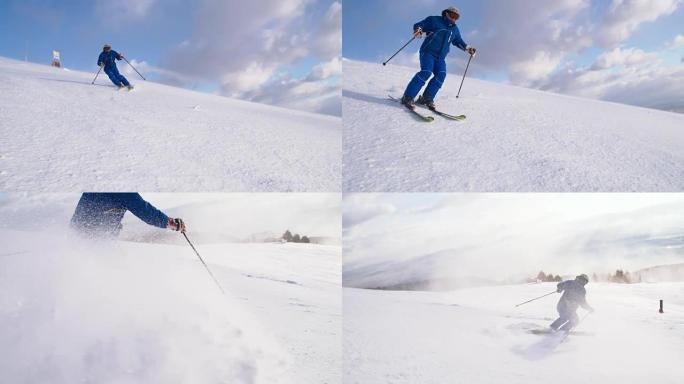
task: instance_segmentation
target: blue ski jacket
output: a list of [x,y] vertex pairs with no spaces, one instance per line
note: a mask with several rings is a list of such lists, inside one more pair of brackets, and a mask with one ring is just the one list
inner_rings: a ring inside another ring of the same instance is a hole
[[97,65],[99,66],[102,62],[107,70],[111,68],[116,68],[115,60],[122,60],[121,54],[111,49],[107,52],[103,51],[99,54]]
[[83,193],[78,203],[71,221],[71,227],[91,236],[114,237],[118,235],[122,227],[121,221],[126,211],[130,211],[137,217],[148,224],[162,228],[166,228],[168,224],[168,216],[163,213],[147,202],[137,193]]
[[587,310],[591,308],[586,301],[586,289],[582,284],[575,280],[568,280],[557,284],[557,292],[564,292],[558,303],[557,308],[559,312],[570,311],[575,312],[580,305]]
[[449,21],[443,12],[442,16],[430,16],[419,22],[414,25],[414,31],[420,27],[427,35],[420,49],[420,54],[429,53],[438,58],[444,59],[449,52],[451,43],[465,52],[467,45],[463,40],[457,26]]

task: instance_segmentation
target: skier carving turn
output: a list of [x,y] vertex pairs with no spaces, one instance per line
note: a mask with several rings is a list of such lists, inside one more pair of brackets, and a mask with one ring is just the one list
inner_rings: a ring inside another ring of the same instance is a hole
[[98,58],[98,66],[104,69],[104,71],[115,85],[120,89],[127,87],[129,91],[133,89],[133,87],[125,77],[119,73],[115,60],[121,60],[125,57],[123,55],[111,49],[111,45],[105,44]]
[[576,312],[580,306],[590,312],[594,312],[594,309],[586,302],[586,291],[585,286],[589,280],[586,274],[582,274],[577,276],[574,280],[568,280],[557,284],[557,292],[564,292],[557,305],[557,309],[559,316],[550,326],[553,331],[561,330],[568,332],[579,323],[579,318]]

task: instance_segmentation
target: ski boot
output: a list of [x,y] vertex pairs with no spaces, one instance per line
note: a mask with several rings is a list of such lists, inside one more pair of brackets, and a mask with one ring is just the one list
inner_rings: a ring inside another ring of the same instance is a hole
[[406,95],[403,95],[401,99],[401,104],[402,104],[411,109],[412,109],[416,106],[415,105],[414,99]]
[[419,96],[418,101],[417,99],[416,104],[422,105],[426,107],[431,110],[437,109],[436,108],[436,107],[433,99],[428,96],[425,96],[424,94]]

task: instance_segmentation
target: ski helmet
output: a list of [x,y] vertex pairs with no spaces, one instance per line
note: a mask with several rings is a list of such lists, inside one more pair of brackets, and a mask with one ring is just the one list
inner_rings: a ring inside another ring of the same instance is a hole
[[451,6],[449,7],[443,11],[443,14],[449,12],[447,13],[452,13],[456,14],[460,16],[460,12],[458,8]]
[[587,275],[585,274],[581,274],[575,277],[576,280],[583,280],[585,285],[586,284],[589,282],[589,279]]
[[104,44],[103,49],[109,49],[107,48],[111,49],[111,45],[109,44]]

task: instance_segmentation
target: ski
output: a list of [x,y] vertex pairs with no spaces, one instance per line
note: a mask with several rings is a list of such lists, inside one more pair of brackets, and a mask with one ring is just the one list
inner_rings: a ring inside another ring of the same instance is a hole
[[[423,114],[415,110],[415,107],[411,108],[407,106],[402,104],[405,108],[415,116],[422,121],[426,122],[430,122],[434,121],[434,117],[426,115]],[[388,95],[391,100],[401,103],[401,101],[400,100],[395,98],[390,95]]]
[[456,121],[462,121],[466,119],[466,115],[453,115],[434,109],[422,105],[416,104],[418,105],[423,108],[424,108],[428,109],[434,113],[447,119],[453,120]]

